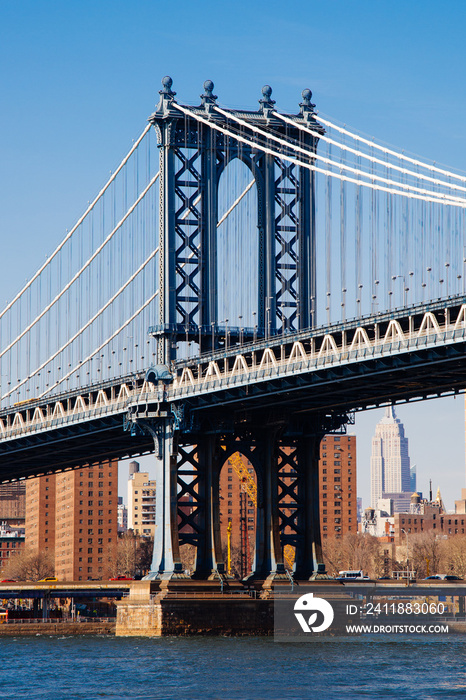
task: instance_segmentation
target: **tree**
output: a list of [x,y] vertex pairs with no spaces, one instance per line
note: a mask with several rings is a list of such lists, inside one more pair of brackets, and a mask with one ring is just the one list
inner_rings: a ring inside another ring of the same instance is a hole
[[138,543],[138,538],[130,531],[128,531],[119,536],[116,549],[116,556],[114,562],[116,569],[113,575],[123,574],[134,577],[136,565],[136,554]]
[[417,578],[426,578],[428,569],[427,560],[429,561],[429,574],[437,574],[440,570],[440,563],[445,541],[433,531],[430,531],[409,536],[409,551],[406,556],[407,560],[409,555],[409,567],[415,570]]
[[150,571],[152,563],[154,540],[152,537],[140,538],[136,553],[136,566],[139,574],[144,575]]
[[14,580],[23,581],[36,581],[49,576],[54,576],[55,570],[54,556],[48,551],[41,551],[37,552],[36,550],[24,549],[14,556],[10,558],[7,565],[2,568],[2,574],[5,579],[9,578]]
[[149,571],[152,563],[153,545],[153,538],[149,537],[143,537],[132,532],[128,531],[119,536],[116,547],[110,558],[112,575],[124,574],[133,577],[137,575],[143,575]]
[[384,559],[378,539],[369,534],[355,533],[347,533],[341,538],[330,538],[324,541],[323,548],[324,562],[328,571],[335,575],[341,570],[362,570],[367,576],[375,578],[383,574],[384,568]]
[[440,565],[442,569],[442,573],[448,573],[456,575],[463,579],[466,578],[466,536],[456,535],[447,540],[443,540],[442,545],[441,561]]

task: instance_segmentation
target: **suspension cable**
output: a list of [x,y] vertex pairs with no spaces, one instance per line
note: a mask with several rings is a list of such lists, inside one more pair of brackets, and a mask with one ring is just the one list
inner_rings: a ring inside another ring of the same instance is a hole
[[410,157],[388,148],[382,146],[373,141],[356,134],[334,124],[330,121],[323,118],[319,113],[318,120],[326,126],[328,126],[346,135],[371,147],[390,155],[393,155],[414,165],[422,167],[433,172],[437,172],[448,177],[454,177],[462,182],[466,182],[466,177],[438,167]]
[[[344,144],[301,124],[278,112],[274,112],[274,116],[306,133],[318,138],[354,155],[361,157],[371,162],[397,171],[403,174],[431,182],[434,184],[439,184],[452,190],[466,192],[466,188],[459,185],[455,186],[446,181],[424,175],[411,170],[406,169],[393,163],[387,165],[387,161],[375,157],[357,149],[352,148]],[[404,156],[398,155],[398,160],[403,160]],[[447,174],[450,178],[450,173]]]
[[92,210],[111,184],[137,148],[152,126],[149,124],[144,130],[141,135],[104,186],[71,230],[67,234],[51,255],[41,267],[36,272],[33,276],[18,293],[11,302],[10,301],[0,313],[0,320],[7,311],[11,308],[27,289],[28,289],[60,251]]
[[[244,137],[237,133],[219,125],[214,122],[204,118],[188,109],[176,103],[172,103],[172,107],[217,131],[249,146],[253,145],[257,149],[278,158],[306,168],[312,171],[326,175],[372,189],[402,196],[413,199],[435,203],[442,203],[448,206],[453,206],[461,208],[466,208],[466,200],[460,200],[444,197],[440,199],[434,196],[424,197],[413,192],[404,192],[404,191],[373,184],[365,181],[352,178],[332,170],[325,170],[311,163],[293,157],[287,154],[281,153],[266,146],[257,141],[253,141]],[[337,162],[336,167],[340,167]]]
[[156,291],[146,302],[128,319],[110,336],[82,361],[60,379],[55,382],[55,384],[40,394],[37,398],[40,399],[51,392],[55,388],[78,370],[90,360],[118,335],[120,334],[122,330],[132,322],[159,294],[159,290]]
[[159,177],[159,171],[149,183],[130,208],[102,243],[98,247],[90,257],[73,277],[41,312],[25,329],[0,352],[0,359],[32,329],[37,323],[56,303],[70,288],[74,283],[90,265],[92,262],[102,250],[121,227],[145,196],[149,190]]
[[[352,173],[358,175],[368,178],[372,181],[378,181],[390,185],[394,185],[410,191],[436,196],[438,200],[443,202],[447,199],[454,201],[464,202],[465,198],[456,197],[430,191],[413,185],[405,184],[389,178],[385,178],[348,165],[343,163],[338,163],[321,155],[316,153],[312,153],[312,158],[319,160],[327,165],[334,166]],[[265,138],[275,141],[281,145],[303,154],[309,157],[309,151],[292,142],[288,141],[251,124],[231,113],[225,111],[218,107],[215,107],[216,111]]]
[[155,256],[160,251],[158,246],[131,276],[109,300],[105,304],[100,310],[96,312],[92,318],[88,320],[84,326],[78,331],[65,343],[27,377],[20,382],[1,397],[2,400],[7,398],[36,375],[58,356],[93,324],[96,319],[103,314],[108,307],[113,303],[134,280]]

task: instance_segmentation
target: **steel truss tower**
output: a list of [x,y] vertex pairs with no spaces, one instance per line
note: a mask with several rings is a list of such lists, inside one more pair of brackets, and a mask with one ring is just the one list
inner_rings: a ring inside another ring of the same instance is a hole
[[[265,341],[274,334],[312,327],[313,323],[316,283],[315,256],[315,204],[313,171],[256,148],[251,137],[256,126],[262,144],[277,152],[277,145],[264,136],[263,132],[296,142],[307,149],[312,164],[319,137],[297,126],[309,127],[316,135],[324,132],[315,115],[311,90],[304,90],[299,115],[291,116],[296,128],[278,119],[269,85],[263,88],[259,111],[218,110],[212,82],[206,80],[200,106],[178,109],[171,78],[166,76],[156,109],[150,120],[157,132],[160,154],[159,323],[150,330],[157,341],[157,366],[148,371],[147,379],[159,385],[162,397],[155,410],[142,409],[137,421],[138,428],[153,435],[156,451],[156,527],[153,562],[149,578],[175,578],[184,576],[179,547],[186,542],[196,547],[195,578],[202,579],[225,574],[220,537],[219,502],[219,472],[229,456],[238,450],[250,460],[257,474],[258,494],[255,555],[251,575],[259,580],[284,575],[283,548],[285,543],[295,546],[295,577],[305,579],[323,571],[319,518],[318,467],[320,438],[327,432],[343,426],[347,416],[321,415],[293,412],[287,415],[274,406],[273,395],[260,411],[213,408],[198,415],[190,411],[189,401],[174,405],[163,401],[163,384],[170,381],[170,370],[177,361],[177,344],[188,341],[199,344],[199,354],[218,352],[226,342]],[[225,331],[218,320],[217,237],[219,180],[227,165],[237,157],[249,168],[257,187],[257,217],[259,270],[257,293],[258,327],[241,329],[242,337]]]

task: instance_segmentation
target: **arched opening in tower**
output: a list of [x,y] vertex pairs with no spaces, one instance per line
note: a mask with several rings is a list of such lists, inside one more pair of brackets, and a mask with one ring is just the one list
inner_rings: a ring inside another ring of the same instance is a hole
[[258,196],[256,183],[249,167],[238,157],[234,157],[225,167],[220,177],[218,187],[217,269],[218,289],[217,316],[219,325],[225,325],[231,328],[238,328],[238,334],[241,335],[241,328],[254,328],[258,322],[258,303],[260,276],[259,265]]
[[257,479],[255,470],[249,459],[239,452],[235,452],[225,462],[220,473],[220,487],[219,491],[220,505],[220,530],[223,556],[227,574],[239,579],[243,579],[251,573],[253,569],[256,537],[257,501]]

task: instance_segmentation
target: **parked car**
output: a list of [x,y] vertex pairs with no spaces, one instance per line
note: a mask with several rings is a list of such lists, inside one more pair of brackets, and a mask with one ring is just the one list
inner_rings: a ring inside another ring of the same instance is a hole
[[40,582],[57,582],[58,580],[58,578],[56,577],[46,577],[37,581]]
[[128,576],[122,575],[118,575],[118,576],[110,578],[109,580],[111,581],[126,580],[134,580],[133,578]]

